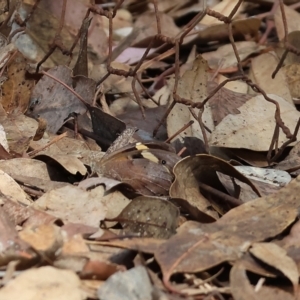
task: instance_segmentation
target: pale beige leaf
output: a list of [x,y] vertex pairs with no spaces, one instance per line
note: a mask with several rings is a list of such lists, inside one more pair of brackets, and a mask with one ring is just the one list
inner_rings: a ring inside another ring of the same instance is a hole
[[[51,180],[48,172],[46,163],[43,162],[38,160],[26,158],[15,158],[13,159],[0,161],[0,169],[8,174],[13,177],[18,176],[29,176],[39,178],[45,180]],[[21,164],[22,168],[19,168]]]
[[[249,100],[239,108],[240,114],[231,115],[227,115],[215,129],[210,138],[210,145],[215,146],[233,148],[244,148],[256,151],[268,151],[273,136],[276,123],[274,118],[275,112],[275,105],[265,100],[263,96],[259,95]],[[281,113],[281,117],[286,125],[293,132],[300,116],[300,113],[296,110],[294,106],[289,103],[282,98],[276,95],[269,94],[268,96],[272,99],[277,101],[280,107]],[[280,147],[287,139],[284,134],[280,131],[278,146]]]
[[36,250],[50,258],[50,257],[54,257],[56,252],[62,247],[63,243],[63,238],[60,227],[53,224],[44,224],[37,227],[27,227],[19,233],[20,238],[25,241],[30,245]]
[[73,300],[81,300],[86,298],[84,293],[80,286],[80,281],[75,272],[67,270],[61,270],[48,266],[47,266],[36,269],[31,269],[22,273],[14,279],[8,282],[0,291],[0,299],[3,300],[19,299],[26,300],[66,300],[64,299]]
[[[206,60],[203,59],[201,55],[198,55],[194,61],[191,69],[186,71],[181,78],[178,83],[177,94],[181,97],[190,100],[194,102],[200,102],[206,98],[207,94],[208,66]],[[191,120],[195,120],[194,124],[177,136],[181,140],[188,136],[196,137],[202,139],[203,139],[201,130],[198,123],[191,114],[187,106],[183,104],[176,104],[167,119],[167,127],[168,135],[170,136],[180,129]],[[205,114],[203,121],[207,127],[213,126],[212,119],[210,114]],[[198,115],[199,109],[194,109],[196,115]],[[209,108],[206,109],[209,111]]]
[[[211,8],[212,9],[226,16],[227,16],[231,13],[233,9],[239,1],[240,0],[226,0],[219,2],[219,3]],[[213,17],[206,15],[201,21],[200,23],[204,25],[211,25],[224,23]],[[236,12],[238,13],[241,10],[243,6],[241,4],[239,8],[240,9]]]
[[[248,90],[248,86],[245,82],[237,80],[233,81],[231,81],[227,83],[226,83],[224,87],[232,91],[240,93],[246,94]],[[219,73],[215,79],[215,81],[219,84],[226,80],[227,78],[224,76],[220,74]]]
[[13,179],[7,174],[1,170],[0,171],[0,192],[14,201],[18,201],[29,206],[32,202],[29,197]]
[[6,136],[6,134],[2,125],[0,123],[0,143],[4,148],[5,150],[9,151],[9,148]]
[[47,155],[47,157],[50,157],[58,163],[65,169],[70,173],[76,175],[77,172],[81,174],[81,175],[85,175],[87,172],[87,170],[83,163],[74,155],[58,154],[56,155]]
[[[207,60],[210,68],[215,69],[222,68],[220,69],[225,69],[233,67],[237,67],[237,60],[231,44],[227,44],[220,47],[215,51],[203,53],[203,58]],[[255,41],[242,41],[240,42],[236,42],[235,44],[239,54],[240,60],[243,61],[252,54],[258,53],[263,47],[258,45]]]
[[[287,27],[288,33],[292,32],[293,31],[300,30],[300,14],[296,11],[288,6],[284,5],[284,9],[287,23]],[[279,7],[278,5],[277,10],[276,9],[274,16],[275,25],[277,32],[277,33],[279,40],[283,40],[284,38],[284,29],[283,24],[281,11]]]
[[[281,97],[293,105],[293,102],[288,83],[285,73],[281,68],[274,79],[271,76],[271,75],[275,69],[276,65],[278,64],[279,60],[274,52],[270,52],[259,55],[252,59],[251,67],[249,77],[257,84],[267,93],[271,93],[277,95]],[[254,93],[250,86],[248,91]]]
[[33,206],[39,209],[47,210],[47,213],[51,214],[62,219],[66,222],[82,223],[91,226],[99,226],[99,222],[105,217],[106,209],[101,201],[104,193],[104,188],[100,186],[88,192],[81,189],[75,186],[66,186],[64,187],[47,192],[36,201]]

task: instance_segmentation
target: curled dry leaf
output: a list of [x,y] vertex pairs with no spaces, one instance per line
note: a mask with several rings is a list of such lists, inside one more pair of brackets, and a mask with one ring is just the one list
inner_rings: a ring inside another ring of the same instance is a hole
[[265,243],[257,243],[253,244],[249,251],[255,257],[264,263],[278,270],[285,276],[290,280],[293,286],[295,295],[296,296],[298,285],[299,274],[297,266],[295,262],[292,258],[288,256],[286,250],[282,248],[278,245],[274,243]]
[[[291,180],[291,176],[286,172],[278,170],[257,168],[248,166],[236,166],[235,168],[241,173],[249,179],[258,189],[262,196],[266,196],[276,192],[282,187],[288,184]],[[257,195],[250,187],[238,180],[232,181],[230,177],[225,175],[218,172],[218,176],[220,180],[226,189],[228,193],[234,197],[238,197],[243,203],[257,198]]]
[[106,140],[106,145],[104,142],[104,146],[108,147],[126,128],[126,127],[125,123],[109,114],[104,112],[104,111],[99,108],[88,105],[87,105],[91,118],[93,131],[96,135]]
[[53,160],[62,166],[65,170],[74,175],[78,173],[84,176],[87,172],[87,170],[83,163],[74,155],[62,155],[64,154],[50,155],[44,154],[42,155],[38,155],[34,158],[44,161],[43,160],[49,163],[50,160]]
[[[222,189],[222,186],[218,178],[217,171],[238,179],[247,184],[259,195],[259,192],[252,182],[235,169],[235,168],[223,160],[213,156],[203,154],[184,158],[174,166],[175,180],[170,189],[170,196],[174,198],[181,198],[186,200],[191,205],[203,214],[203,219],[197,219],[197,221],[206,222],[209,220],[208,216],[215,219],[218,219],[218,213],[211,208],[213,207],[219,211],[221,206],[226,207],[226,204],[207,200],[199,190],[199,183],[203,183],[218,189]],[[196,214],[192,214],[193,217],[199,216],[199,212]]]
[[299,155],[300,151],[300,143],[298,142],[293,148],[290,152],[288,156],[277,164],[275,167],[275,168],[279,170],[283,170],[291,173],[294,175],[300,175],[298,174],[300,171],[300,159]]
[[245,264],[244,266],[244,261],[237,261],[232,268],[230,274],[230,287],[232,295],[235,299],[242,299],[249,300],[253,299],[260,300],[264,300],[270,298],[270,299],[279,300],[283,299],[290,300],[295,299],[294,295],[278,287],[274,287],[265,285],[261,286],[257,289],[252,285],[251,285],[250,281],[247,277],[247,270]]
[[36,132],[33,138],[34,141],[36,141],[40,140],[43,136],[46,130],[47,126],[47,122],[46,120],[42,118],[38,118],[38,127]]

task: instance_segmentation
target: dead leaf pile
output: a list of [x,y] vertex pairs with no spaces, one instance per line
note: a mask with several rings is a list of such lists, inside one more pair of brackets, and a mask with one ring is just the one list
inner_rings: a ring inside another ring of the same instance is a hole
[[160,299],[299,299],[300,249],[299,225],[300,161],[299,157],[300,97],[300,6],[297,0],[259,1],[220,0],[210,1],[155,0],[151,1],[126,0],[107,1],[71,0],[67,1],[26,0],[20,1],[0,1],[0,263],[0,299],[63,299],[151,300]]

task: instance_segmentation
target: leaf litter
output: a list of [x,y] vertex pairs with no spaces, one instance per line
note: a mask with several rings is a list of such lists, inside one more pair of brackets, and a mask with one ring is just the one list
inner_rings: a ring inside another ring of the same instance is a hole
[[299,142],[299,54],[300,6],[298,1],[254,1],[230,0],[200,1],[138,0],[96,2],[85,0],[73,0],[57,2],[28,0],[1,4],[0,96],[0,191],[1,299],[14,299],[22,293],[22,299],[237,299],[299,299],[300,246],[299,239]]

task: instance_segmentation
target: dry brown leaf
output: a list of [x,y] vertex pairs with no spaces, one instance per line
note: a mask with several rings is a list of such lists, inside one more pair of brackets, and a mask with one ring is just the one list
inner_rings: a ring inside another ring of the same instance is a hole
[[165,241],[162,239],[152,238],[132,237],[133,238],[123,240],[121,239],[114,240],[114,239],[109,242],[97,242],[97,244],[90,245],[91,249],[97,249],[98,246],[107,246],[118,247],[126,249],[130,249],[147,253],[152,254],[157,250],[158,246],[162,245]]
[[[107,19],[105,17],[95,14],[94,14],[89,28],[88,43],[88,51],[90,59],[94,58],[93,62],[94,62],[104,57],[107,55],[108,49],[108,40],[107,31],[108,25],[105,29],[104,22],[107,23]],[[82,21],[85,16],[87,10],[87,6],[90,4],[89,1],[75,0],[67,3],[65,14],[65,23],[69,32],[75,37],[81,25]],[[39,7],[53,15],[53,16],[59,20],[61,16],[62,6],[61,2],[56,3],[50,0],[44,1],[40,3]],[[123,25],[128,26],[129,22],[123,18],[120,19],[123,21]],[[114,29],[117,24],[114,19]],[[117,18],[119,21],[119,14],[117,13]],[[95,56],[97,57],[95,60]]]
[[[186,222],[178,229],[178,233],[160,246],[156,251],[155,256],[162,269],[164,278],[164,282],[168,282],[171,275],[175,273],[184,272],[193,273],[202,271],[226,261],[236,261],[242,253],[245,252],[252,243],[262,241],[268,238],[273,237],[284,231],[289,225],[295,221],[300,204],[298,195],[300,190],[300,177],[297,177],[295,180],[275,194],[248,202],[233,209],[227,213],[213,224],[202,224],[194,222]],[[176,253],[172,252],[175,246],[177,250]]]
[[3,126],[8,140],[9,150],[17,153],[22,154],[28,150],[30,142],[35,135],[36,131],[38,127],[38,123],[37,121],[22,114],[17,115],[10,115],[2,122],[2,126]]
[[0,227],[1,233],[0,238],[1,250],[0,263],[1,267],[7,264],[12,261],[18,261],[18,265],[29,266],[36,258],[36,252],[32,251],[32,248],[26,242],[19,238],[18,234],[12,219],[3,206],[3,202],[2,200],[4,197],[0,194],[2,204],[0,207]]
[[151,237],[167,239],[175,233],[178,225],[179,212],[178,208],[168,201],[162,198],[141,196],[133,199],[123,210],[116,220],[119,219],[123,228],[122,233],[125,235],[135,235],[143,237]]
[[92,166],[93,161],[99,161],[102,157],[104,153],[100,151],[100,147],[96,144],[88,145],[85,141],[68,137],[64,137],[49,146],[49,142],[56,136],[47,134],[39,141],[31,141],[30,145],[33,150],[44,148],[38,152],[36,156],[43,155],[51,157],[62,156],[71,156],[77,158],[73,161],[78,165],[80,172],[86,173],[85,169],[75,161],[78,159],[84,164]]
[[[157,33],[157,25],[155,15],[153,12],[148,12],[144,14],[139,16],[135,22],[134,28],[139,28],[140,30],[139,34],[131,46],[140,47],[147,47],[149,42]],[[161,33],[166,36],[170,38],[174,38],[178,33],[179,35],[180,29],[176,25],[172,18],[166,14],[162,13],[158,13],[161,24]],[[154,44],[153,47],[163,44],[159,41],[157,45]]]
[[14,58],[8,65],[7,75],[8,79],[4,83],[2,87],[2,93],[1,102],[6,111],[10,113],[19,113],[17,112],[25,113],[29,104],[29,101],[32,89],[34,85],[34,81],[26,78],[26,73],[27,63],[28,63],[21,53],[18,53]]
[[292,98],[300,99],[300,79],[299,81],[300,75],[300,64],[289,64],[291,65],[284,66],[282,69],[286,76],[286,80],[288,84]]
[[[49,11],[50,10],[37,7],[37,13],[32,14],[27,24],[25,33],[13,38],[14,43],[20,52],[29,60],[37,62],[42,60],[45,55],[49,50],[49,45],[54,39],[57,30],[59,26],[59,18],[54,17]],[[61,51],[55,51],[46,61],[43,65],[43,67],[50,68],[59,65],[67,65],[69,60],[68,56],[63,55]],[[75,37],[69,32],[66,26],[64,26],[60,34],[64,46],[69,50],[72,45]],[[24,0],[17,10],[23,20],[31,10],[32,6],[24,3]],[[20,28],[20,27],[15,21],[13,25],[13,30]],[[73,53],[75,60],[77,56],[78,45]]]
[[[66,121],[72,113],[83,114],[87,110],[85,106],[71,91],[67,89],[60,83],[45,75],[44,75],[35,86],[32,92],[28,114],[32,117],[41,117],[47,121],[47,131],[55,134],[58,130]],[[87,103],[91,103],[94,95],[96,83],[91,79],[81,76],[77,77],[75,90]],[[72,85],[71,70],[64,66],[60,66],[52,68],[48,72],[49,74],[63,82],[72,89]]]
[[[228,36],[228,24],[218,24],[211,26],[199,26],[197,32],[199,32],[196,38],[197,41],[204,43],[204,42],[226,40],[227,42]],[[233,20],[232,24],[233,30],[233,37],[240,37],[246,35],[256,35],[259,29],[262,21],[258,18],[252,17],[254,18],[250,18],[238,20]]]
[[18,201],[18,198],[14,199],[15,198],[8,197],[3,194],[0,194],[0,198],[5,212],[11,219],[14,223],[15,226],[19,225],[24,227],[29,226],[39,226],[45,224],[52,224],[55,222],[62,222],[54,217],[40,210],[33,209],[33,208]]
[[36,250],[40,253],[51,259],[55,258],[57,251],[60,250],[63,244],[63,239],[61,229],[57,226],[53,224],[46,224],[36,227],[27,227],[19,233],[19,237],[30,245]]
[[[145,109],[146,119],[141,118],[140,112],[136,110],[140,108],[138,108],[129,110],[129,111],[119,115],[118,116],[121,120],[125,122],[128,127],[135,127],[139,129],[135,135],[138,140],[142,142],[149,141],[153,141],[153,131],[163,116],[167,109],[167,107],[163,105],[158,106],[154,105],[157,107]],[[155,138],[159,140],[163,141],[167,139],[167,135],[165,126],[161,126]]]
[[[250,99],[253,98],[247,94],[243,94],[233,91],[229,90],[226,88],[221,88],[218,92],[213,95],[209,101],[207,106],[211,109],[207,111],[205,108],[204,117],[211,113],[213,120],[215,126],[217,126],[226,116],[230,114],[235,115],[240,114],[239,108]],[[218,86],[213,82],[209,82],[209,90],[212,90]]]

